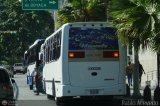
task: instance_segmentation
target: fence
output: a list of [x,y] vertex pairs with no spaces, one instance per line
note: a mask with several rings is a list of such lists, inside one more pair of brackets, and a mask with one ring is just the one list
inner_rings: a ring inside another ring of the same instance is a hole
[[158,74],[157,70],[153,70],[148,72],[147,73],[147,78],[146,85],[148,85],[152,88],[156,88],[156,87],[158,84]]
[[158,77],[157,70],[155,70],[147,72],[147,81],[156,80],[158,80]]

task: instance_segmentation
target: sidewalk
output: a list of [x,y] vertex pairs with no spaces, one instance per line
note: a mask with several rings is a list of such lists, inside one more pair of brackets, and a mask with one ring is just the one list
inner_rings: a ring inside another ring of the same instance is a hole
[[[148,82],[147,83],[148,80],[144,78],[142,78],[141,84],[139,86],[140,93],[142,97],[143,100],[143,96],[144,94],[143,93],[146,86],[147,85],[151,86],[149,87],[151,90],[151,100],[154,100],[154,92],[157,86],[157,84],[155,80],[151,80]],[[130,86],[130,95],[131,97],[128,98],[132,98],[132,97],[134,91],[133,86]],[[127,76],[126,78],[126,85],[128,83]]]
[[[143,100],[143,98],[145,86],[141,86],[139,89],[140,93],[142,97]],[[154,100],[154,90],[156,89],[151,88],[153,89],[149,88],[151,89],[151,100]],[[134,91],[132,90],[134,90],[133,87],[134,86],[130,87],[130,95],[132,96]]]
[[[133,95],[133,91],[134,93],[133,89],[134,91],[133,86],[131,86],[130,89],[130,96],[117,96],[113,97],[116,99],[123,100],[128,100],[133,101],[131,100],[136,101],[143,101],[144,98],[143,97],[144,94],[143,94],[145,87],[146,86],[142,86],[140,87],[140,91],[141,97],[139,98],[134,98]],[[154,101],[154,90],[156,89],[151,89],[151,101]]]

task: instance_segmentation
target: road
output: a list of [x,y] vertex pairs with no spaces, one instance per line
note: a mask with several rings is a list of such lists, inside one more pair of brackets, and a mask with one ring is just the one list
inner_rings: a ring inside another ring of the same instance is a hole
[[[55,102],[52,100],[48,100],[46,95],[45,94],[35,95],[35,93],[31,90],[30,90],[28,85],[26,83],[26,75],[24,74],[16,74],[14,77],[14,78],[16,82],[16,89],[15,96],[17,100],[16,102],[16,106],[56,106]],[[113,105],[118,101],[113,101],[114,103],[112,104],[108,104],[108,102],[107,101],[101,102],[89,101],[82,102],[81,100],[76,100],[78,101],[73,101],[73,102],[67,105],[68,106],[101,106],[99,105],[105,106],[110,105],[108,106],[119,106],[116,104],[117,105]],[[66,106],[66,104],[64,105]]]
[[16,88],[15,96],[17,100],[16,103],[17,106],[56,106],[55,102],[52,100],[48,100],[45,94],[41,94],[40,92],[40,95],[35,95],[33,91],[29,89],[29,87],[26,83],[26,75],[22,74],[16,74],[14,77],[14,78],[16,82],[17,87]]

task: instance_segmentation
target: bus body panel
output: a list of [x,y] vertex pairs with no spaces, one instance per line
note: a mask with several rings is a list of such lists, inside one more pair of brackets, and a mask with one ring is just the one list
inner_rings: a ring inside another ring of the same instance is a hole
[[[71,83],[71,86],[75,86],[88,87],[97,87],[112,86],[118,84],[118,79],[117,79],[119,72],[119,62],[117,61],[108,61],[106,65],[106,62],[98,62],[98,65],[97,62],[69,62],[69,75]],[[112,66],[114,63],[114,67]]]
[[[65,27],[61,29],[63,30],[58,30],[61,31],[62,35],[65,35],[60,37],[63,37],[61,38],[62,40],[61,45],[65,45],[63,47],[61,47],[60,57],[55,61],[54,60],[47,63],[45,63],[43,70],[43,79],[45,83],[46,94],[51,95],[53,95],[53,90],[55,86],[55,89],[58,89],[58,92],[56,92],[56,94],[57,96],[60,91],[61,93],[60,88],[57,88],[57,85],[68,84],[69,82],[68,72],[67,71],[69,70],[65,70],[69,67],[68,66],[67,64],[63,64],[67,62],[66,54],[67,55],[66,53],[65,55],[66,50],[68,50],[65,46],[68,46],[64,44],[66,44],[67,41],[66,41],[62,39],[66,39],[65,37],[66,31],[63,31],[68,27]],[[47,43],[47,39],[52,39],[50,38],[54,36],[54,34],[52,34],[49,38],[48,37],[44,43],[45,46]],[[44,56],[45,58],[45,54],[44,52]],[[64,70],[66,71],[61,71]],[[63,56],[62,54],[63,52]],[[54,82],[54,86],[53,84]]]
[[[101,54],[101,58],[100,56],[88,59],[89,57],[81,59],[77,59],[69,58],[69,52],[83,52],[88,53],[93,52],[89,50],[70,50],[69,43],[69,31],[71,27],[86,27],[93,28],[94,26],[94,29],[101,27],[110,27],[110,25],[106,26],[108,25],[104,22],[96,23],[89,23],[81,22],[83,23],[64,24],[59,30],[55,32],[55,34],[60,32],[61,30],[61,50],[59,59],[55,61],[51,61],[44,65],[43,74],[44,79],[47,80],[53,80],[49,82],[46,82],[46,93],[50,95],[53,95],[53,82],[55,85],[54,84],[55,88],[56,97],[75,96],[92,96],[99,95],[103,96],[110,95],[125,95],[126,93],[125,75],[124,71],[126,63],[125,54],[126,53],[121,53],[122,48],[120,44],[119,45],[119,50],[118,49],[110,50],[106,50],[107,51],[120,51],[119,54],[119,58],[113,59],[115,58],[105,59],[103,58],[101,53],[105,50],[94,50],[93,51],[95,51],[95,55],[97,55]],[[47,44],[47,41],[56,35],[53,34],[46,39],[45,44]]]
[[[126,71],[127,59],[127,51],[126,47],[122,46],[121,42],[119,40],[119,51],[121,51],[120,54],[120,58],[119,56],[120,62],[120,66],[119,73],[118,77],[119,83],[126,85],[126,73],[125,69]],[[125,89],[125,95],[126,93],[126,87]]]
[[43,79],[45,83],[46,91],[47,94],[52,95],[53,92],[51,91],[55,88],[52,88],[55,86],[51,85],[56,82],[61,83],[62,83],[62,72],[60,71],[61,69],[61,63],[60,65],[59,61],[55,62],[52,63],[54,64],[45,64],[43,71]]
[[69,97],[84,96],[96,96],[94,97],[99,96],[111,96],[116,95],[116,96],[120,95],[124,95],[126,92],[124,84],[118,84],[110,86],[98,87],[89,87],[75,86],[65,85],[58,84],[56,85],[56,89],[58,89],[58,91],[56,93],[56,97]]
[[69,72],[68,67],[69,69],[67,62],[68,64],[68,42],[67,38],[68,40],[69,29],[69,25],[67,24],[65,25],[63,25],[62,28],[62,39],[61,46],[62,44],[61,52],[62,50],[61,54],[62,66],[62,71],[61,69],[62,73],[61,76],[62,74],[62,84],[66,85],[69,84],[70,84]]

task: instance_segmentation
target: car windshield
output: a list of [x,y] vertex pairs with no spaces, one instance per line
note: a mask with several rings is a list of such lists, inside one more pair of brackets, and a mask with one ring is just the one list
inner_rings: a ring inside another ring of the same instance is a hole
[[22,66],[22,64],[15,64],[15,66]]
[[5,70],[4,69],[0,69],[0,83],[9,82],[9,76]]

